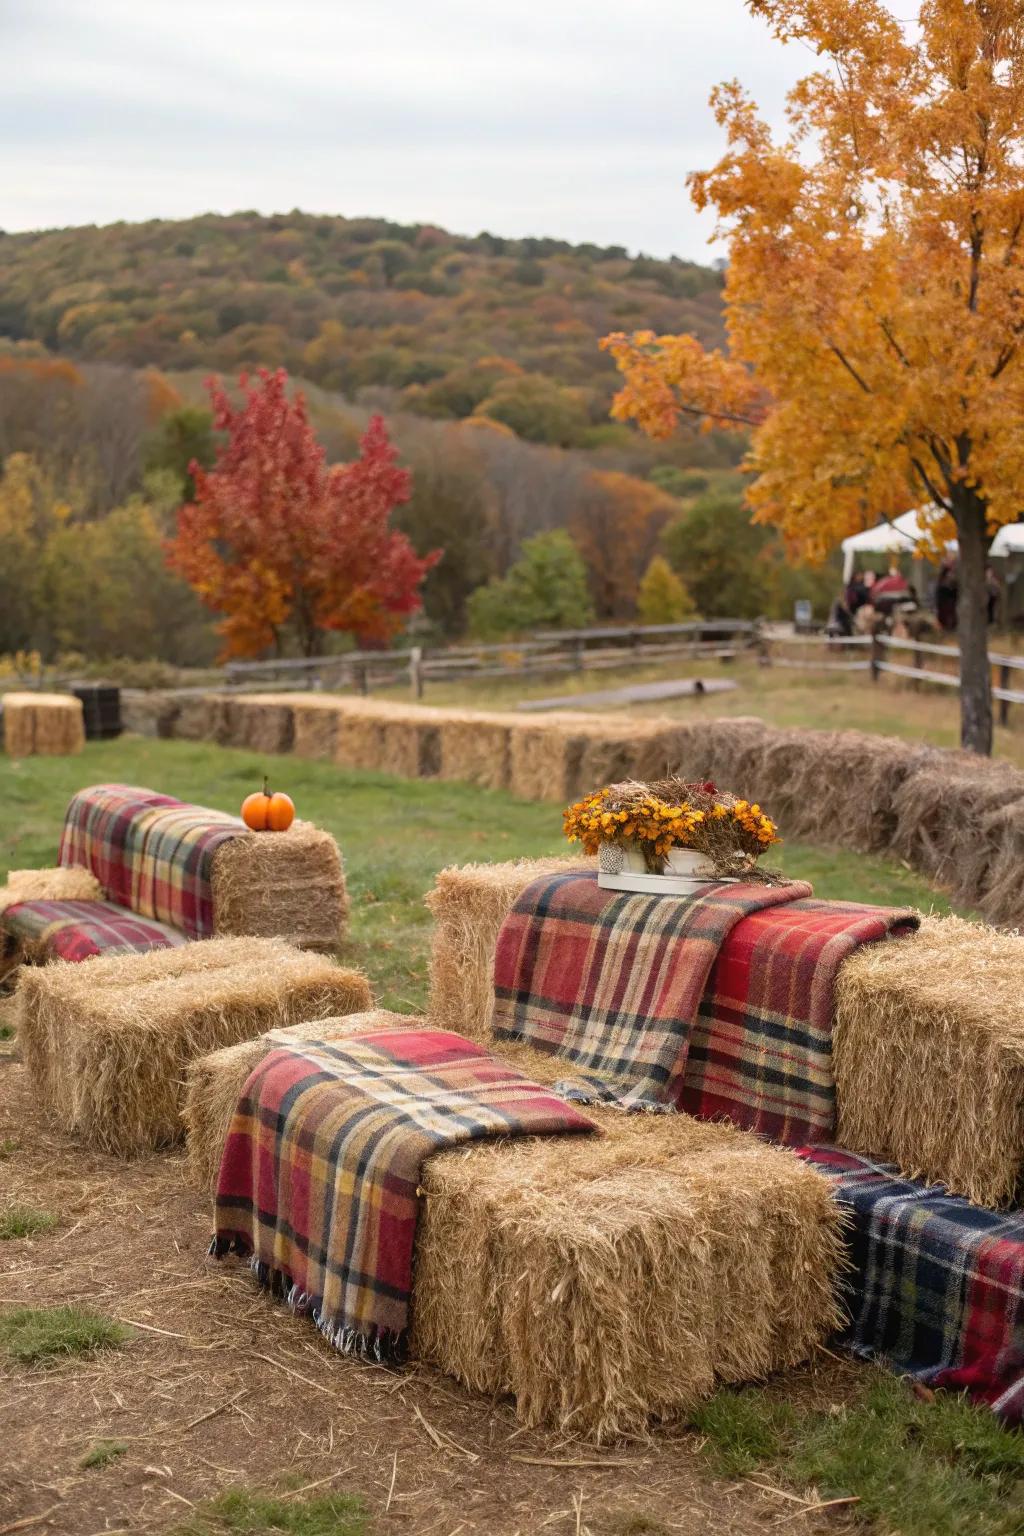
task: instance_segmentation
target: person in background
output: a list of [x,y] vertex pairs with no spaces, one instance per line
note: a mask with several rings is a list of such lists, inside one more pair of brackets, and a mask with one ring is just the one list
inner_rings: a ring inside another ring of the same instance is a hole
[[[862,573],[855,571],[846,587],[845,596],[845,606],[850,616],[855,615],[857,611],[868,599],[869,586],[874,580],[874,572],[870,571]],[[866,579],[870,576],[870,582]]]
[[958,575],[956,557],[947,557],[941,564],[937,579],[935,597],[936,614],[940,627],[947,632],[955,631],[957,624]]
[[996,623],[1001,597],[1001,584],[992,567],[988,566],[985,573],[987,596],[987,623],[990,628]]
[[876,607],[885,606],[879,601],[884,598],[893,601],[905,601],[913,595],[906,579],[894,561],[890,566],[887,575],[874,582],[871,589],[871,600]]

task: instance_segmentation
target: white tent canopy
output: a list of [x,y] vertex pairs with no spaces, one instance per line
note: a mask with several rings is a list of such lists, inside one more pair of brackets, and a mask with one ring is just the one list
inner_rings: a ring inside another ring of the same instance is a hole
[[1024,553],[1024,523],[1006,524],[998,530],[989,551],[991,556],[996,557]]
[[[882,554],[914,554],[919,544],[923,542],[929,548],[929,534],[921,521],[917,511],[911,510],[890,521],[882,522],[876,527],[844,539],[841,546],[844,558],[843,577],[844,583],[848,583],[853,573],[858,553]],[[951,550],[957,547],[953,541],[946,547]]]

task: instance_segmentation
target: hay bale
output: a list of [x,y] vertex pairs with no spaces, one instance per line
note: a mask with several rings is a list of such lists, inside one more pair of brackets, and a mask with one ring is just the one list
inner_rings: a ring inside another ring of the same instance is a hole
[[214,855],[211,878],[215,936],[222,937],[237,935],[281,937],[302,948],[333,952],[339,948],[347,932],[349,903],[340,853],[335,839],[324,830],[298,820],[285,832],[244,832],[222,844]]
[[249,1074],[273,1047],[289,1040],[330,1040],[351,1033],[407,1023],[403,1016],[384,1010],[352,1012],[346,1017],[330,1017],[279,1028],[258,1037],[211,1052],[188,1063],[181,1115],[186,1135],[186,1172],[195,1186],[213,1195],[227,1132],[240,1092]]
[[302,695],[295,698],[292,703],[293,727],[293,751],[298,756],[309,759],[333,761],[335,752],[340,712],[336,698],[316,695]]
[[86,901],[103,899],[103,890],[94,874],[89,870],[76,866],[9,871],[6,883],[0,890],[0,913],[10,906],[27,901]]
[[173,724],[173,734],[175,739],[216,743],[222,745],[227,744],[229,735],[228,712],[229,696],[225,694],[209,693],[183,693],[178,696],[178,709]]
[[435,920],[430,963],[430,1019],[439,1026],[489,1045],[493,1007],[493,963],[498,933],[514,902],[529,883],[545,874],[594,867],[594,861],[579,857],[551,858],[449,867],[440,871],[425,901]]
[[[732,1129],[679,1116],[630,1116],[598,1108],[592,1115],[606,1134],[599,1139],[542,1137],[487,1141],[436,1155],[424,1163],[414,1271],[411,1352],[488,1396],[512,1393],[520,1419],[603,1440],[646,1431],[650,1418],[677,1418],[710,1393],[717,1383],[750,1380],[804,1360],[839,1321],[833,1288],[842,1260],[841,1213],[824,1178],[794,1156]],[[281,1037],[318,1038],[410,1021],[380,1011],[311,1029],[304,1026],[205,1057],[190,1067],[186,1110],[189,1173],[202,1188],[212,1189],[236,1099],[249,1073]],[[508,1048],[518,1065],[547,1082],[554,1063],[533,1052]]]
[[511,733],[509,741],[509,790],[517,798],[534,801],[550,801],[565,806],[585,790],[582,773],[584,753],[589,742],[609,729],[604,721],[575,716],[568,712],[548,715],[541,720],[524,721],[520,728]]
[[865,946],[844,963],[837,981],[833,1060],[837,1094],[837,1142],[855,1151],[898,1164],[909,1176],[942,1183],[975,1203],[995,1207],[1016,1202],[1024,1193],[1024,938],[954,918],[929,918],[917,934],[897,942]]
[[249,749],[260,754],[281,754],[291,752],[294,740],[294,716],[292,704],[275,695],[243,695],[227,699],[224,708],[225,745]]
[[275,939],[206,940],[169,950],[99,957],[76,964],[55,963],[23,971],[17,993],[18,1034],[30,1080],[64,1131],[80,1134],[90,1145],[128,1157],[176,1141],[182,1133],[180,1118],[186,1066],[196,1057],[278,1027],[355,1012],[367,1008],[371,997],[365,977]]
[[85,741],[83,702],[73,695],[28,692],[22,693],[12,692],[3,697],[4,745],[7,756],[18,758],[34,755],[76,755],[84,749]]
[[135,690],[122,690],[121,698],[122,714],[122,725],[125,732],[152,738],[169,739],[175,734],[175,726],[181,706],[181,698],[173,693]]
[[512,1392],[520,1420],[602,1440],[645,1432],[651,1419],[673,1419],[687,1413],[720,1382],[749,1381],[806,1359],[838,1321],[834,1285],[842,1264],[841,1215],[822,1179],[804,1179],[798,1158],[730,1127],[697,1122],[686,1116],[625,1116],[613,1110],[587,1110],[605,1133],[601,1139],[545,1137],[479,1144],[431,1157],[420,1174],[424,1196],[415,1259],[412,1351],[486,1396]]
[[381,718],[380,749],[380,770],[404,778],[433,778],[439,776],[441,760],[441,724],[443,712],[427,708],[411,706],[405,709],[397,707]]
[[[1005,911],[1021,913],[1024,903],[1005,888],[1007,872],[1012,880],[1020,844],[1018,829],[1024,820],[1024,774],[1008,763],[959,752],[935,752],[925,756],[900,785],[894,798],[897,822],[893,848],[915,868],[949,889],[955,899],[985,911],[986,916],[1006,922]],[[991,891],[998,892],[994,901],[988,900]]]
[[507,790],[510,785],[511,736],[529,727],[522,717],[496,713],[449,712],[445,714],[440,726],[440,753],[439,776],[443,780],[464,782],[495,790]]

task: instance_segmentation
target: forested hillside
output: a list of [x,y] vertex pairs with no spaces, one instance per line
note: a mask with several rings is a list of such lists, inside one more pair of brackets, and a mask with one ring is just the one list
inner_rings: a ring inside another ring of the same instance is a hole
[[292,213],[268,218],[251,213],[0,236],[0,336],[37,342],[76,359],[173,370],[217,368],[226,372],[265,362],[352,397],[368,387],[387,387],[402,407],[435,417],[459,418],[478,411],[508,423],[520,436],[567,446],[587,443],[588,428],[604,430],[616,376],[610,360],[598,350],[598,339],[611,330],[650,327],[657,331],[692,331],[707,343],[721,337],[721,274],[683,261],[631,257],[620,247],[575,246],[559,240],[456,236],[431,226]]

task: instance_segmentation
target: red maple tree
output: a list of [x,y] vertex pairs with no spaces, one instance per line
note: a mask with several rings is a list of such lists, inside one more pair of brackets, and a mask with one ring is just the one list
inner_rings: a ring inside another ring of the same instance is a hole
[[186,579],[207,606],[223,615],[218,627],[227,657],[253,655],[272,646],[281,653],[290,634],[304,656],[320,654],[327,631],[350,632],[363,644],[384,644],[420,606],[420,585],[441,552],[418,557],[406,536],[388,525],[391,511],[410,497],[410,474],[396,464],[397,455],[380,416],[373,417],[362,439],[360,457],[348,464],[330,466],[310,424],[302,393],[288,399],[286,371],[260,370],[255,382],[241,375],[242,404],[236,408],[219,380],[207,380],[216,429],[226,437],[213,469],[191,464],[196,500],[180,508],[177,535],[168,544],[168,563]]

